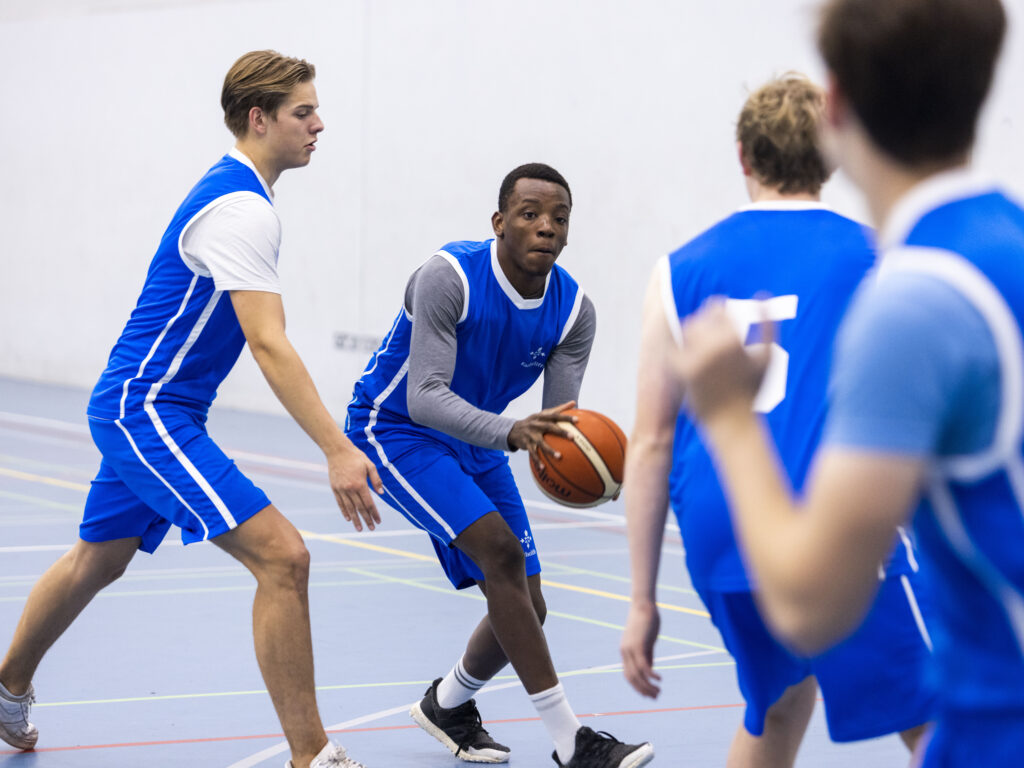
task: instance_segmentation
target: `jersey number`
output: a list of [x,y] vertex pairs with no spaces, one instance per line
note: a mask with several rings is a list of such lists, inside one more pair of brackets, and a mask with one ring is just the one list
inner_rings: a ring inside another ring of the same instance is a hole
[[[776,323],[796,318],[798,299],[797,295],[783,295],[764,300],[750,299],[726,299],[726,309],[741,339],[746,340],[752,326],[768,320]],[[753,407],[756,412],[770,413],[785,397],[788,374],[789,353],[774,341],[771,345],[771,357],[764,379],[755,399]],[[745,345],[750,350],[762,348],[762,342]]]

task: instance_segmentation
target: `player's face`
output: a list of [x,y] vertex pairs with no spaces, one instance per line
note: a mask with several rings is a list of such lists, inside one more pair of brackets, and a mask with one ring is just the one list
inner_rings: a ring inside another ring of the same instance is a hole
[[316,93],[312,80],[297,85],[279,107],[275,115],[267,121],[267,136],[270,148],[279,170],[300,167],[308,164],[315,147],[318,134],[325,128],[317,113],[318,105]]
[[[528,282],[532,279],[545,278],[551,270],[557,258],[567,242],[570,208],[568,192],[561,185],[544,180],[523,178],[517,181],[509,198],[506,212],[496,212],[492,219],[493,230],[499,241],[499,256],[506,271],[511,270]],[[515,286],[517,281],[509,276]]]

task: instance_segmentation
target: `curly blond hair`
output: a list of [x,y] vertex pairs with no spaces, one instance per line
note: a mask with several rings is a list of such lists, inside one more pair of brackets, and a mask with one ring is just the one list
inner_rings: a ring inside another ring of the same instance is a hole
[[818,133],[824,110],[824,91],[799,72],[788,72],[763,85],[750,95],[742,108],[737,122],[736,137],[742,148],[742,161],[759,182],[787,194],[803,192],[817,194],[831,173],[820,152]]

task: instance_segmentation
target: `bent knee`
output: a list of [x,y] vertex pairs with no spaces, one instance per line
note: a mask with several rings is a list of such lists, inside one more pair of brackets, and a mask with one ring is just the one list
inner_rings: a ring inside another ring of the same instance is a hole
[[299,538],[297,542],[283,543],[276,545],[269,551],[265,552],[253,569],[255,575],[261,583],[270,582],[277,586],[305,592],[308,585],[310,569],[310,554],[304,543]]

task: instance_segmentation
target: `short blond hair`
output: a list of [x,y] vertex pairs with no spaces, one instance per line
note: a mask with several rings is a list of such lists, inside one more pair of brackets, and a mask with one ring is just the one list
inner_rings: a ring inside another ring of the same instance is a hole
[[298,84],[312,80],[315,76],[315,67],[304,60],[285,56],[273,50],[260,50],[243,54],[228,71],[223,84],[221,98],[225,124],[237,138],[243,137],[248,130],[249,111],[254,107],[259,107],[271,117],[275,116],[279,106]]
[[760,182],[785,194],[804,192],[816,194],[830,174],[820,150],[818,135],[824,108],[824,91],[799,72],[788,72],[763,85],[749,96],[741,111],[737,122],[736,137],[740,143],[743,163]]

